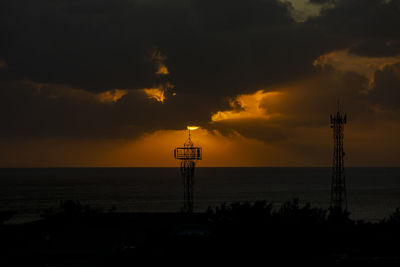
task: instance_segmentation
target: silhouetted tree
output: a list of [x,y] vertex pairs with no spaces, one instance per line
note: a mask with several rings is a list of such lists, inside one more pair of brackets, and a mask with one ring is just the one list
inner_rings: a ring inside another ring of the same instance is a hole
[[293,199],[292,201],[288,201],[282,204],[279,210],[275,212],[274,216],[279,223],[288,224],[314,225],[321,224],[325,222],[326,218],[326,210],[319,208],[312,208],[309,202],[304,205],[305,206],[300,206],[298,199]]
[[345,225],[354,224],[354,223],[350,218],[350,213],[346,210],[344,210],[340,208],[330,207],[328,210],[328,218],[327,216],[328,223],[338,225]]
[[52,207],[44,211],[41,215],[41,216],[46,218],[51,217],[57,216],[70,217],[74,217],[79,216],[84,214],[86,215],[93,214],[101,212],[101,209],[97,209],[93,208],[89,205],[82,205],[79,201],[67,200],[65,201],[60,203],[58,208],[54,208]]
[[400,207],[396,209],[394,213],[389,216],[388,219],[382,221],[382,223],[387,223],[387,224],[400,226]]

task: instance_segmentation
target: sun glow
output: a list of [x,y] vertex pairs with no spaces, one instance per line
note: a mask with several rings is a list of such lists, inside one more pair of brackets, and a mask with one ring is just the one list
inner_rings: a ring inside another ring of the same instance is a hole
[[191,131],[196,130],[200,128],[197,126],[187,126],[188,131],[189,130],[193,130]]

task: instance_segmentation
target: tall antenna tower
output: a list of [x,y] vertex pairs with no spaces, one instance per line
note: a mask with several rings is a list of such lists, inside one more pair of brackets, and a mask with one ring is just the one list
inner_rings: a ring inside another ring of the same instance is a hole
[[177,147],[174,151],[174,157],[181,161],[180,167],[180,171],[183,178],[184,192],[184,199],[183,212],[188,213],[192,213],[194,209],[193,200],[193,191],[194,181],[195,165],[196,161],[202,159],[202,147],[195,147],[191,139],[191,130],[195,130],[199,128],[195,126],[188,126],[189,135],[183,147]]
[[345,178],[344,167],[344,159],[345,153],[343,148],[344,126],[347,122],[347,115],[345,114],[343,115],[340,110],[339,101],[338,102],[338,109],[336,115],[330,115],[331,127],[333,130],[333,137],[334,141],[333,154],[332,177],[331,192],[331,201],[330,206],[333,208],[343,210],[347,210],[347,198]]

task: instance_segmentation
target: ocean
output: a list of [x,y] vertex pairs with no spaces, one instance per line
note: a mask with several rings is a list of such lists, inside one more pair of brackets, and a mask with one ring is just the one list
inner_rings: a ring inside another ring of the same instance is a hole
[[[43,211],[51,207],[57,207],[62,200],[78,200],[81,204],[105,210],[115,207],[117,212],[176,212],[181,210],[183,198],[183,187],[178,168],[23,168],[21,169],[0,169],[0,211],[13,210],[18,213],[8,223],[20,223],[38,220]],[[202,168],[196,168],[194,192],[195,212],[205,211],[209,205],[213,207],[225,203],[266,200],[277,205],[297,197],[303,203],[310,202],[313,207],[329,207],[330,197],[331,168],[230,168]],[[383,219],[400,207],[400,168],[346,168],[348,206],[352,218],[374,222]]]

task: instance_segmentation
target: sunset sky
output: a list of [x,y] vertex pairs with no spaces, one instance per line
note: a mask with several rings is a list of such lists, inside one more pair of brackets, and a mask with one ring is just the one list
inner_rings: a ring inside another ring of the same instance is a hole
[[197,166],[330,166],[333,144],[329,115],[336,112],[338,99],[348,116],[344,140],[346,166],[400,166],[400,0],[112,0],[0,0],[0,156],[0,167],[179,166],[173,156],[174,147],[182,145],[187,137],[186,125],[200,126],[192,135],[194,143],[203,147],[203,159]]

